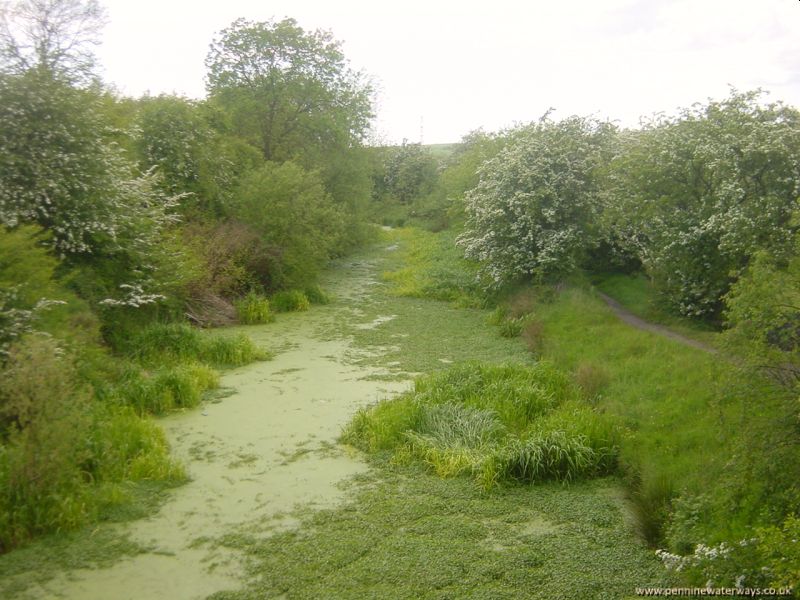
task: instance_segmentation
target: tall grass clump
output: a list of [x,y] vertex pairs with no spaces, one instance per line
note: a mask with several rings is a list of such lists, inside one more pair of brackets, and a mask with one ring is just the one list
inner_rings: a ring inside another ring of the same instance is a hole
[[254,361],[268,359],[268,353],[256,346],[249,337],[243,334],[232,336],[205,333],[184,323],[155,323],[144,328],[137,334],[131,337],[127,347],[130,356],[146,366],[158,366],[183,362],[198,361],[220,366],[240,366]]
[[305,311],[310,308],[310,303],[309,299],[303,291],[297,290],[279,291],[271,297],[271,306],[278,312],[294,312]]
[[150,372],[134,368],[128,370],[117,389],[117,396],[123,404],[132,408],[139,414],[161,414],[177,408],[190,408],[198,405],[204,392],[219,387],[219,376],[211,367],[198,363],[182,363],[173,366],[169,366]]
[[456,232],[451,229],[435,233],[413,228],[396,229],[390,233],[391,239],[399,245],[398,258],[402,259],[397,268],[383,273],[381,278],[392,283],[391,293],[400,296],[423,298],[451,302],[460,307],[484,308],[487,303],[486,294],[477,277],[477,264],[463,258],[463,254],[455,243]]
[[343,440],[368,452],[388,455],[400,463],[420,462],[444,478],[468,473],[486,489],[507,481],[569,480],[615,471],[620,430],[613,421],[580,401],[580,392],[565,374],[545,362],[531,366],[466,363],[447,370],[417,378],[414,389],[396,398],[360,410],[344,430]]
[[330,295],[326,292],[318,285],[313,285],[305,288],[304,293],[311,304],[326,305],[330,303],[331,299]]
[[264,324],[276,320],[270,309],[270,304],[268,299],[256,293],[251,291],[244,297],[234,302],[234,305],[239,321],[244,324]]

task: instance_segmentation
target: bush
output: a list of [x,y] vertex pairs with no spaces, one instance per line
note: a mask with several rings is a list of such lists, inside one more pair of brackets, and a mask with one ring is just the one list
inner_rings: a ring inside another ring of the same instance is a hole
[[509,143],[483,165],[478,186],[466,193],[465,208],[467,217],[464,233],[457,239],[467,257],[480,262],[482,272],[493,290],[520,280],[549,278],[575,269],[592,242],[594,234],[592,224],[599,212],[600,183],[597,174],[607,148],[614,138],[615,130],[611,124],[575,117],[556,123],[546,119],[513,132]]
[[93,510],[80,465],[90,456],[85,441],[89,426],[88,415],[89,399],[88,391],[78,385],[74,367],[51,338],[36,336],[24,338],[12,347],[6,366],[0,378],[0,417],[3,423],[0,445],[0,514],[5,514],[6,523],[0,522],[0,550],[7,549],[25,540],[32,535],[61,528],[74,528],[87,520]]
[[97,405],[92,415],[93,422],[89,439],[91,458],[84,464],[97,483],[121,483],[127,481],[148,480],[180,482],[187,478],[182,466],[171,458],[168,444],[161,429],[152,420],[139,417],[132,407],[120,407],[104,405]]
[[625,136],[619,151],[610,163],[609,194],[605,217],[615,238],[642,261],[658,290],[673,309],[683,315],[719,321],[723,295],[758,251],[765,250],[781,256],[791,249],[797,203],[797,165],[800,158],[800,111],[778,103],[765,103],[759,91],[742,93],[733,90],[728,98],[692,106],[673,118],[659,117],[636,132]]
[[306,170],[294,162],[289,161],[279,164],[271,162],[245,176],[238,191],[238,198],[233,207],[234,215],[258,233],[263,242],[280,259],[274,262],[270,285],[271,289],[294,286],[302,286],[314,281],[317,275],[332,256],[341,237],[345,224],[342,208],[334,202],[326,191],[319,173]]
[[310,308],[310,301],[302,291],[296,290],[280,291],[271,297],[271,303],[274,309],[278,312],[290,312],[305,311]]
[[667,568],[682,572],[684,577],[694,585],[704,585],[720,587],[731,587],[790,588],[796,590],[800,582],[800,520],[794,515],[789,515],[778,525],[755,528],[752,537],[710,545],[699,543],[686,555],[673,554],[660,549],[657,554]]
[[270,311],[270,305],[268,299],[253,292],[249,292],[246,296],[234,302],[238,317],[241,323],[246,324],[262,324],[271,322],[275,320],[274,316]]

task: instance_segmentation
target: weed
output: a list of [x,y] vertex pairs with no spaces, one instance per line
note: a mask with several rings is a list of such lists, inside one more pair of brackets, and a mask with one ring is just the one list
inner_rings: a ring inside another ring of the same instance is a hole
[[608,386],[609,382],[609,376],[606,369],[591,362],[581,362],[577,367],[575,371],[575,382],[582,391],[584,397],[588,400],[596,399],[600,392]]
[[628,496],[631,503],[639,533],[651,546],[656,546],[662,543],[665,525],[669,517],[672,501],[676,494],[674,484],[665,474],[658,474],[645,478],[638,472],[629,470],[628,480],[629,484]]
[[[266,536],[244,531],[224,537],[223,544],[247,554],[248,576],[245,590],[218,593],[216,600],[275,597],[283,594],[299,598],[492,598],[497,600],[571,598],[590,600],[628,597],[635,586],[672,586],[676,578],[633,538],[622,517],[618,502],[610,491],[613,481],[580,482],[570,485],[507,486],[502,493],[480,494],[467,478],[440,478],[410,467],[394,467],[366,477],[350,493],[351,500],[340,507],[304,514],[300,531],[283,531]],[[529,524],[545,521],[553,525],[547,530],[529,528]]]
[[238,366],[258,360],[265,360],[269,354],[255,346],[251,339],[243,334],[229,336],[208,334],[185,324],[171,323],[169,324],[153,324],[146,327],[131,339],[129,347],[129,354],[145,366],[160,366],[182,362],[200,361],[221,366]]
[[330,295],[323,290],[319,285],[308,286],[303,292],[311,304],[326,305],[330,303],[331,301]]
[[268,299],[252,291],[245,296],[234,303],[235,308],[240,322],[244,324],[263,324],[271,322],[276,319],[270,310],[270,305]]
[[529,319],[528,315],[519,317],[508,317],[499,324],[499,332],[502,337],[511,338],[519,337],[526,325]]
[[310,307],[310,302],[305,293],[299,290],[290,290],[278,292],[271,297],[271,303],[273,308],[278,312],[295,312],[308,310]]
[[499,326],[507,319],[509,312],[508,308],[504,305],[499,305],[492,311],[487,319],[487,324],[495,326]]
[[543,322],[539,320],[529,319],[525,323],[523,328],[520,334],[529,352],[533,355],[537,357],[541,355],[544,349],[544,331],[545,327]]
[[394,460],[400,464],[421,461],[441,476],[472,474],[485,489],[503,481],[571,480],[579,477],[612,472],[616,467],[618,437],[613,424],[590,409],[575,404],[578,394],[564,375],[545,362],[527,368],[519,365],[486,365],[468,362],[445,371],[418,378],[412,391],[359,412],[345,431],[343,439],[368,451],[394,450]]

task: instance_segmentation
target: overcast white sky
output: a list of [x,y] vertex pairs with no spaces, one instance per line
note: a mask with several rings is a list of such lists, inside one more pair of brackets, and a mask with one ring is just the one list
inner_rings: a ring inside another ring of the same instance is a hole
[[204,59],[214,34],[239,17],[255,20],[294,17],[304,29],[328,28],[341,41],[352,66],[370,74],[379,86],[377,132],[387,141],[420,141],[438,143],[457,141],[468,131],[481,127],[488,131],[536,119],[553,106],[556,118],[576,114],[609,117],[626,126],[636,126],[639,116],[728,95],[729,84],[743,90],[761,87],[770,91],[770,97],[800,107],[800,2],[796,0],[536,0],[434,1],[322,0],[102,0],[111,19],[98,52],[106,80],[127,95],[177,93],[196,98],[204,97]]

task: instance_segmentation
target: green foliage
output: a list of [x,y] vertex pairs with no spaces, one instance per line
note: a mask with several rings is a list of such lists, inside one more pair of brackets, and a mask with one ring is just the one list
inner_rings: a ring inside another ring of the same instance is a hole
[[13,346],[0,378],[0,551],[5,551],[40,533],[76,528],[94,517],[103,497],[99,484],[139,478],[174,480],[183,477],[182,470],[170,460],[162,434],[151,424],[122,409],[92,403],[89,389],[81,383],[71,358],[48,337],[31,336],[22,339]]
[[800,113],[779,103],[762,104],[760,92],[732,92],[728,98],[683,110],[678,117],[654,120],[640,131],[628,133],[621,138],[621,150],[610,165],[609,192],[611,199],[604,219],[620,241],[638,256],[666,300],[680,314],[718,320],[723,296],[754,254],[762,248],[783,256],[792,246],[791,214],[797,210],[797,165],[800,158]]
[[280,259],[273,264],[269,285],[272,289],[312,283],[322,268],[331,257],[336,244],[343,231],[343,218],[340,208],[333,203],[316,172],[307,171],[292,161],[281,164],[270,163],[246,177],[239,190],[234,212],[237,217],[255,230],[266,245]]
[[413,391],[366,409],[361,409],[343,432],[342,439],[369,452],[394,451],[395,460],[402,462],[418,460],[432,468],[439,476],[472,475],[485,488],[490,488],[503,481],[516,480],[529,482],[550,479],[568,480],[593,474],[613,472],[616,467],[618,432],[611,420],[602,417],[589,408],[576,403],[577,392],[565,376],[546,363],[528,367],[516,365],[497,366],[468,363],[416,379]]
[[212,102],[218,103],[231,117],[232,124],[237,134],[261,149],[267,161],[284,161],[301,154],[312,155],[328,147],[345,148],[360,141],[366,132],[371,118],[370,89],[360,74],[350,70],[339,45],[328,31],[305,32],[292,18],[279,21],[251,22],[240,18],[224,30],[212,44],[206,62],[208,70],[208,89]]
[[311,304],[325,305],[331,303],[331,297],[318,285],[314,285],[306,288],[303,292]]
[[131,337],[125,350],[130,356],[146,366],[158,366],[196,361],[200,361],[219,366],[239,366],[258,360],[264,360],[270,355],[262,349],[255,346],[251,339],[243,334],[233,336],[208,334],[188,325],[179,323],[169,323],[165,324],[153,323]]
[[708,581],[712,585],[722,587],[745,586],[749,587],[795,589],[800,581],[800,544],[798,536],[800,532],[800,522],[795,515],[789,515],[783,522],[776,526],[756,528],[753,536],[730,543],[723,542],[713,546],[699,544],[687,555],[672,554],[666,551],[658,551],[659,557],[669,569],[682,572],[687,580],[695,585],[704,585]]
[[546,600],[569,598],[596,600],[631,597],[636,586],[671,587],[678,585],[676,574],[666,570],[630,533],[611,480],[599,480],[562,485],[508,486],[501,493],[480,494],[467,478],[444,479],[413,469],[394,468],[367,475],[350,493],[350,501],[332,509],[311,511],[301,516],[301,530],[279,531],[264,537],[245,530],[225,537],[224,546],[248,556],[248,585],[243,591],[217,593],[218,600],[273,597],[288,589],[297,597],[432,598],[436,597]]
[[219,384],[219,377],[215,371],[206,365],[194,363],[181,363],[176,365],[155,370],[149,373],[133,368],[123,377],[116,389],[115,395],[122,404],[132,407],[139,415],[151,414],[158,415],[179,408],[191,408],[199,404],[205,391],[217,388]]
[[[728,328],[723,337],[725,347],[743,360],[748,369],[766,374],[770,379],[796,395],[800,381],[800,252],[796,252],[788,261],[782,264],[764,251],[754,257],[751,265],[742,277],[734,284],[726,298]],[[798,247],[800,251],[800,237],[798,237]]]
[[497,288],[507,283],[530,278],[547,278],[568,273],[576,267],[595,236],[591,226],[599,213],[600,180],[596,172],[602,164],[615,132],[611,124],[575,117],[558,122],[543,120],[514,132],[508,144],[481,168],[480,183],[466,195],[467,222],[459,241],[467,257],[478,261],[490,287]]
[[272,275],[278,268],[276,264],[278,259],[261,238],[258,232],[245,223],[234,221],[220,223],[208,224],[192,224],[182,229],[183,241],[197,259],[195,271],[186,286],[190,304],[192,300],[200,300],[211,295],[220,296],[224,298],[234,298],[244,295],[251,289],[270,285]]
[[270,304],[268,299],[252,291],[245,296],[234,303],[237,313],[240,322],[244,324],[262,324],[271,322],[275,320],[275,316],[270,310]]
[[578,365],[575,371],[575,382],[581,390],[585,399],[590,400],[596,399],[600,393],[609,385],[610,379],[607,370],[601,366],[588,362],[583,362]]
[[524,329],[526,324],[529,319],[525,316],[515,318],[511,317],[506,318],[499,323],[499,332],[502,337],[510,338],[519,337]]
[[465,260],[454,244],[455,232],[445,231],[435,234],[412,228],[406,228],[391,232],[389,239],[400,246],[398,250],[403,260],[401,267],[383,273],[383,278],[393,283],[393,293],[402,296],[440,300],[452,302],[460,306],[483,306],[486,301],[477,279],[477,267],[475,263]]
[[310,308],[310,302],[305,293],[299,290],[287,290],[278,292],[271,297],[271,303],[274,309],[278,312],[292,312],[305,311]]
[[389,198],[397,201],[402,204],[407,204],[416,199],[424,197],[432,192],[437,178],[437,160],[420,144],[411,144],[404,141],[402,145],[388,149],[383,171],[384,181],[383,189]]
[[144,172],[156,166],[160,177],[159,186],[170,196],[182,195],[180,202],[181,211],[186,214],[219,216],[223,214],[240,174],[255,167],[261,161],[242,149],[244,142],[228,139],[213,130],[203,105],[181,97],[162,95],[156,97],[146,97],[139,100],[132,128],[132,136],[140,167]]
[[135,177],[120,150],[106,142],[100,97],[95,91],[72,88],[67,82],[31,72],[23,75],[0,77],[0,195],[0,222],[8,227],[23,223],[37,223],[53,232],[53,244],[59,253],[74,255],[96,252],[125,255],[140,268],[161,229],[171,221],[166,213],[173,202],[154,190],[152,175]]
[[[186,474],[181,464],[176,462],[170,455],[170,449],[162,430],[150,419],[139,416],[133,407],[120,407],[97,404],[93,410],[89,441],[92,456],[86,463],[97,482],[120,483],[145,480],[165,482],[172,485],[186,480]],[[99,500],[104,501],[103,489],[98,489]]]

